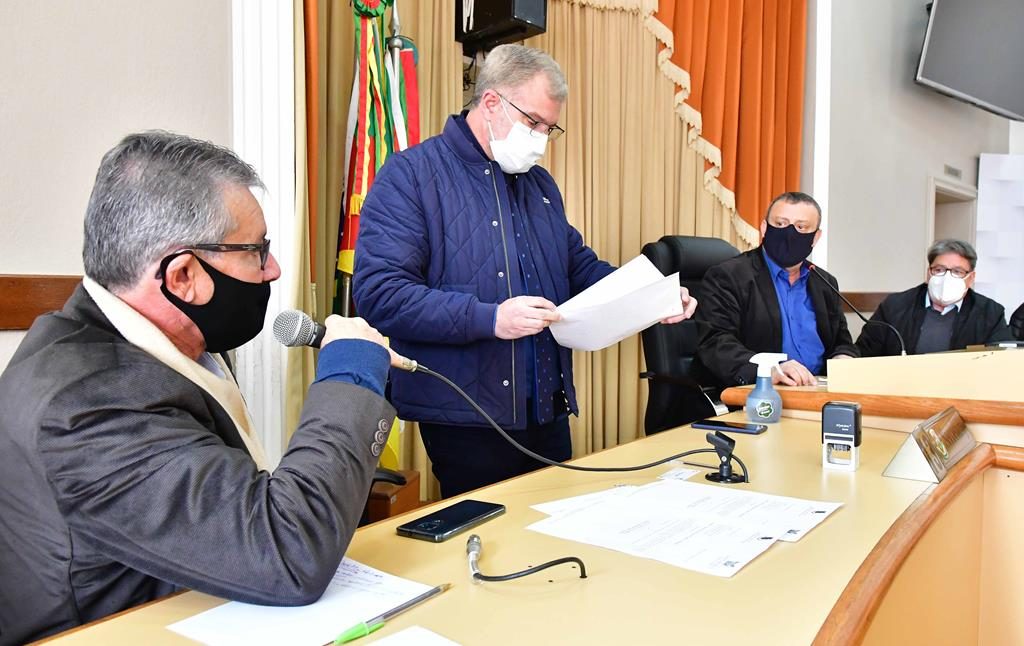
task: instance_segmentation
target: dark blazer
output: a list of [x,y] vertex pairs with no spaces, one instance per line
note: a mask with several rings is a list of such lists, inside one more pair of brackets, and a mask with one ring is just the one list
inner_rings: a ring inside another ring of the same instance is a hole
[[[700,365],[721,386],[751,383],[756,380],[756,366],[748,361],[754,354],[762,352],[782,352],[781,314],[776,292],[770,271],[759,247],[710,268],[705,275],[695,319],[701,334],[697,355]],[[822,277],[837,289],[837,279],[819,268],[820,276],[808,275],[807,287],[816,316],[817,330],[825,349],[825,358],[843,354],[857,357],[859,353],[851,338],[838,295],[823,282]]]
[[1024,340],[1024,304],[1021,304],[1014,312],[1011,316],[1010,321],[1010,325],[1011,331],[1017,340]]
[[[1012,340],[1013,336],[1006,322],[1004,309],[1002,305],[969,289],[959,311],[955,313],[950,350],[962,349],[967,346]],[[923,284],[902,292],[889,295],[879,306],[871,318],[872,321],[883,321],[891,324],[898,329],[904,340],[908,354],[914,354],[926,310],[925,303],[927,284]],[[863,356],[891,356],[900,354],[900,346],[896,335],[886,326],[873,324],[864,326],[857,342]]]
[[316,601],[329,583],[357,527],[377,460],[371,449],[378,431],[390,429],[394,411],[382,397],[355,385],[331,382],[313,384],[286,454],[273,474],[258,471],[228,415],[209,393],[121,337],[80,285],[63,310],[37,318],[0,379],[0,605],[0,644],[19,643],[40,638],[185,588],[240,601],[272,605],[299,605]]

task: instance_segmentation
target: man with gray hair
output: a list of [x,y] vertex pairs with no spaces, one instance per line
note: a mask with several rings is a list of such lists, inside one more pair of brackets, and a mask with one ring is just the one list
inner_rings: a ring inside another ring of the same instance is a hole
[[318,365],[318,380],[310,388],[301,420],[277,469],[270,469],[223,352],[246,343],[262,330],[271,284],[281,271],[269,249],[263,212],[250,189],[261,185],[255,171],[226,148],[161,131],[127,136],[103,158],[86,212],[84,253],[85,277],[62,310],[37,318],[0,378],[0,601],[0,643],[22,643],[76,626],[185,588],[240,601],[272,605],[304,605],[319,598],[335,573],[361,516],[380,449],[395,413],[383,397],[389,362],[396,361],[379,334],[360,319],[329,318]]
[[[969,346],[1012,340],[1012,335],[1007,325],[1003,306],[973,290],[977,253],[968,242],[951,239],[935,241],[928,251],[925,283],[905,291],[889,295],[878,307],[870,320],[888,323],[898,329],[903,338],[907,354],[922,354],[960,349]],[[866,324],[856,342],[864,357],[900,355],[901,349],[899,340],[887,325]]]
[[[392,340],[392,348],[452,378],[522,445],[549,459],[563,461],[572,456],[568,414],[579,414],[572,380],[572,352],[556,343],[547,326],[561,317],[554,308],[615,270],[598,258],[567,220],[560,191],[549,173],[536,165],[549,144],[565,131],[557,125],[567,94],[567,84],[556,62],[544,52],[517,45],[504,45],[493,49],[481,65],[470,110],[449,118],[441,134],[389,159],[376,178],[361,211],[354,274],[354,298],[358,311]],[[518,452],[486,424],[486,420],[445,385],[414,375],[394,374],[390,397],[402,418],[417,421],[444,498],[539,468],[541,463]],[[697,303],[681,290],[684,314],[664,322],[675,322],[691,315]]]

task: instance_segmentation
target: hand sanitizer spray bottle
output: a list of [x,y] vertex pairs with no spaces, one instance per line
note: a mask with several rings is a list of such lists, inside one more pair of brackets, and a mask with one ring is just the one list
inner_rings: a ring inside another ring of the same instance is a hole
[[750,362],[758,365],[756,386],[747,399],[745,408],[747,417],[751,422],[766,423],[774,423],[780,420],[782,409],[782,400],[772,383],[772,371],[777,368],[778,364],[787,359],[787,355],[782,353],[759,353],[750,358]]

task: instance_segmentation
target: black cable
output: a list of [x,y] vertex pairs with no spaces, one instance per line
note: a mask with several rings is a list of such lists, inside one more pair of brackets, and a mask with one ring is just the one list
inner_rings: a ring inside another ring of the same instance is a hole
[[584,579],[587,578],[586,569],[582,560],[576,557],[569,556],[557,559],[513,573],[502,575],[485,575],[479,572],[473,572],[473,578],[481,581],[492,582],[508,581],[526,576],[560,564],[569,563],[575,563],[579,565],[580,571],[580,578]]
[[865,325],[874,324],[887,326],[890,330],[894,332],[900,344],[901,350],[901,356],[906,356],[906,346],[902,336],[898,329],[893,325],[885,321],[872,319],[868,319],[834,286],[823,276],[819,273],[815,265],[810,264],[809,269],[814,275],[838,295],[847,306],[862,320]]
[[485,575],[479,572],[478,562],[482,552],[482,541],[478,535],[474,534],[468,538],[466,548],[471,575],[476,580],[488,582],[494,582],[507,581],[523,577],[563,563],[575,563],[579,565],[580,571],[580,578],[587,578],[586,569],[582,560],[576,557],[565,557],[557,559],[513,573],[502,575]]
[[[544,464],[570,470],[589,472],[624,472],[644,470],[687,456],[702,453],[710,453],[717,454],[716,450],[712,448],[693,449],[647,464],[623,467],[588,467],[558,462],[536,453],[521,445],[510,436],[471,398],[456,384],[443,375],[434,371],[422,364],[416,363],[412,371],[428,374],[444,382],[462,397],[507,441],[524,454]],[[749,482],[746,467],[740,459],[733,454],[732,458],[737,460],[743,470],[744,482]]]

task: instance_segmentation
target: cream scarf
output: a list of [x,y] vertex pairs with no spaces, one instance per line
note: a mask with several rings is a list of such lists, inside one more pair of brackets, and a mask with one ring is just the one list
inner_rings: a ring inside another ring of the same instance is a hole
[[258,438],[253,432],[254,426],[237,384],[223,359],[218,355],[210,355],[221,369],[224,377],[220,377],[182,353],[155,325],[123,301],[87,276],[83,280],[83,286],[103,313],[128,342],[145,351],[207,392],[223,407],[235,425],[249,453],[258,469],[270,472],[268,461]]

